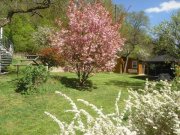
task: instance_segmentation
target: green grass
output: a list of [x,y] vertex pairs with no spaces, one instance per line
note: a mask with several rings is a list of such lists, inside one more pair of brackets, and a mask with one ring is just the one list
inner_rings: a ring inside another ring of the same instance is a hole
[[[76,76],[71,73],[61,73],[57,74],[52,74],[49,81],[39,88],[39,93],[28,95],[23,95],[15,92],[15,85],[16,75],[14,74],[0,75],[0,135],[45,135],[58,134],[59,130],[58,126],[52,120],[52,119],[45,115],[43,111],[47,111],[53,114],[63,121],[70,121],[72,117],[72,114],[68,114],[63,111],[71,108],[67,101],[63,98],[53,93],[58,90],[72,98],[78,105],[80,107],[86,108],[85,106],[75,101],[79,98],[84,99],[98,106],[99,107],[103,107],[104,112],[108,113],[114,111],[114,103],[118,93],[121,89],[122,93],[121,100],[119,104],[120,108],[123,108],[123,100],[127,98],[128,96],[127,88],[133,87],[135,89],[141,88],[144,84],[144,80],[139,79],[132,75],[125,75],[110,73],[103,73],[97,74],[89,79],[93,82],[93,87],[89,92],[88,90],[80,91],[74,88],[72,88],[70,84],[67,84],[72,81]],[[89,112],[93,113],[92,109],[87,108]],[[64,82],[63,78],[67,79]]]

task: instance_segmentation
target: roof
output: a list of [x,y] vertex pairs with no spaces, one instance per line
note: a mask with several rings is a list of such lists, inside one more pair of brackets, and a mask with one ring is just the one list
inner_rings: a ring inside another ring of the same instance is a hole
[[180,62],[180,59],[177,59],[171,56],[167,55],[160,55],[153,57],[145,61],[148,62]]

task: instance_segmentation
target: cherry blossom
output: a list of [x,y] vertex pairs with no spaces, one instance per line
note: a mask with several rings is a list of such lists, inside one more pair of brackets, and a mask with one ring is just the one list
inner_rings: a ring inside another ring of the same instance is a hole
[[120,36],[119,30],[121,26],[121,23],[114,23],[111,15],[105,8],[102,3],[98,2],[92,3],[86,3],[81,0],[78,4],[73,0],[71,0],[67,12],[67,16],[69,20],[67,28],[62,28],[62,22],[59,20],[57,21],[59,26],[60,26],[61,30],[55,33],[51,38],[51,42],[52,46],[58,47],[60,52],[63,56],[67,63],[67,67],[71,70],[75,71],[77,74],[81,85],[83,85],[88,78],[90,73],[94,72],[105,71],[111,71],[115,64],[116,52],[121,49],[124,43],[124,39]]

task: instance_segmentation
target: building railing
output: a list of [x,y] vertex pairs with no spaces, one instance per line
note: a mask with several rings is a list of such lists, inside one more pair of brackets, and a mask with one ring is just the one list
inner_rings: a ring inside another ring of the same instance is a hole
[[12,43],[7,37],[3,36],[4,37],[0,39],[0,47],[6,49],[6,51],[7,51],[12,54],[13,54],[13,44]]

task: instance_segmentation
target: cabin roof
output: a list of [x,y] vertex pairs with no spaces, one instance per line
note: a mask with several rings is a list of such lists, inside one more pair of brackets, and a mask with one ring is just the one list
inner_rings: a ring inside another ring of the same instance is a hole
[[180,62],[180,59],[177,59],[171,56],[167,55],[158,55],[156,56],[151,58],[145,61],[148,62]]

